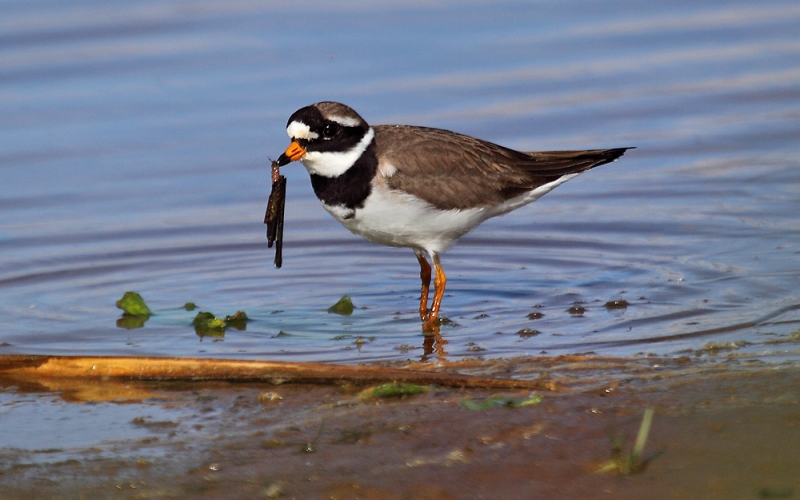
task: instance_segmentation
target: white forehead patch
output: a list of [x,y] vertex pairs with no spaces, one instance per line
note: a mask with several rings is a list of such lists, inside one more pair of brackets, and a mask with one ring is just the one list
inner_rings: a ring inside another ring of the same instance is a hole
[[347,127],[356,127],[361,123],[358,119],[350,117],[334,116],[330,116],[332,117],[327,117],[327,119],[335,122],[342,126]]
[[287,127],[287,132],[288,136],[292,139],[299,139],[312,140],[317,138],[320,136],[316,133],[311,131],[309,126],[301,122],[297,121],[292,121]]

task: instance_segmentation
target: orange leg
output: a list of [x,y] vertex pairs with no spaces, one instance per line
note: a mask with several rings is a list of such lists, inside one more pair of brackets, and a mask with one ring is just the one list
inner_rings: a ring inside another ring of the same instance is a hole
[[424,326],[428,329],[435,329],[438,325],[438,318],[441,302],[443,297],[446,284],[446,277],[437,254],[433,253],[431,256],[435,275],[434,276],[434,282],[435,290],[434,297],[432,302],[430,314]]
[[428,314],[427,306],[431,277],[431,268],[426,259],[422,251],[414,250],[420,265],[420,277],[422,285],[421,290],[419,313],[422,320],[426,319]]

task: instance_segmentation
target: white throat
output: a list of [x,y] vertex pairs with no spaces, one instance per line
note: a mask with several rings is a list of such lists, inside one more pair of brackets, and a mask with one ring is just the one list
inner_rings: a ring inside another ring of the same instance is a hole
[[314,174],[330,178],[338,177],[352,167],[371,143],[374,137],[374,131],[371,126],[360,142],[347,151],[339,152],[318,152],[310,151],[305,154],[300,160],[310,174]]

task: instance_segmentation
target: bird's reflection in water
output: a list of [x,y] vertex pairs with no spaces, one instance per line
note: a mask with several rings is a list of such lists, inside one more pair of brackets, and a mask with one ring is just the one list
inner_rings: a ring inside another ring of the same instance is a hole
[[435,360],[438,362],[446,362],[447,351],[446,353],[445,348],[448,342],[443,338],[437,325],[432,328],[426,327],[423,331],[423,354],[420,359],[421,362],[426,362],[431,361],[432,356],[435,354]]

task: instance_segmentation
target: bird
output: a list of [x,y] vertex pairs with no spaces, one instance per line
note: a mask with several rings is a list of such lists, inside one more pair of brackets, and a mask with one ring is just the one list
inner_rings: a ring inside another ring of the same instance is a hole
[[[309,173],[313,190],[325,210],[347,229],[371,242],[390,246],[411,248],[419,261],[421,286],[419,314],[424,330],[438,330],[441,305],[447,280],[439,257],[458,239],[489,218],[499,216],[533,202],[553,189],[583,172],[618,159],[631,147],[565,151],[521,152],[473,137],[442,129],[408,125],[370,125],[351,107],[337,102],[325,101],[300,108],[288,118],[286,130],[291,142],[277,160],[279,168],[298,160]],[[433,269],[434,293],[430,308],[428,303],[432,273],[425,254],[429,256]]]

